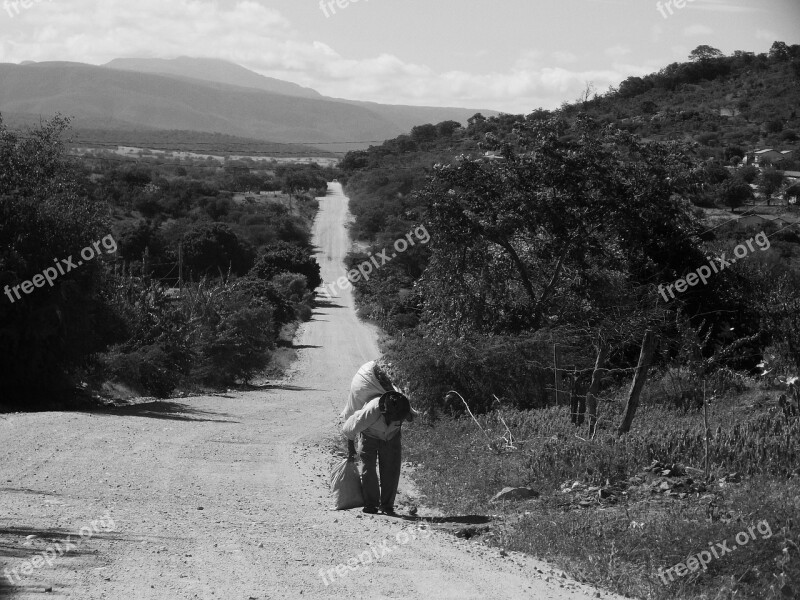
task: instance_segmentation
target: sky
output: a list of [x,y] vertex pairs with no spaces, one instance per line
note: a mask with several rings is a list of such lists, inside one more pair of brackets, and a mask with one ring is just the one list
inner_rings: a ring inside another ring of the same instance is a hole
[[186,56],[227,59],[257,72],[313,88],[327,96],[394,104],[452,106],[526,114],[537,108],[552,108],[577,99],[590,83],[600,94],[630,76],[651,73],[673,62],[686,60],[691,50],[704,43],[730,54],[735,50],[766,52],[775,40],[800,44],[800,0],[523,0],[210,0],[0,0],[0,63],[65,60],[99,65],[119,57],[172,58]]

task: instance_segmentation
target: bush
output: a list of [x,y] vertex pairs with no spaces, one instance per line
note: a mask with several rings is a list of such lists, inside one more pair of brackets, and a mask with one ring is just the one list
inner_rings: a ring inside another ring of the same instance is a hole
[[306,304],[300,304],[297,308],[297,317],[303,321],[307,322],[311,320],[313,315],[313,309]]
[[196,345],[200,360],[195,372],[198,378],[203,382],[219,386],[233,385],[239,381],[247,382],[258,371],[265,368],[269,362],[270,352],[274,347],[272,312],[265,308],[241,308],[224,317],[216,326],[206,326],[200,331]]
[[181,379],[178,369],[172,364],[167,352],[157,345],[141,347],[128,353],[114,351],[108,354],[104,361],[108,373],[115,379],[143,395],[156,397],[161,399],[168,398],[178,385]]
[[[23,136],[7,130],[0,119],[0,288],[12,289],[55,265],[54,260],[77,256],[81,249],[108,235],[107,206],[86,196],[81,181],[82,175],[65,155],[61,139],[68,123],[64,119],[56,118]],[[72,373],[105,347],[110,334],[98,325],[107,318],[107,305],[97,292],[103,285],[103,261],[98,259],[58,278],[53,286],[46,286],[10,303],[4,295],[0,307],[0,395],[6,403],[28,407],[38,400],[69,391]]]
[[306,276],[295,273],[282,273],[272,278],[271,282],[278,291],[292,302],[299,303],[305,299],[308,292],[308,285]]
[[297,245],[285,242],[279,242],[264,249],[250,272],[250,276],[266,280],[270,280],[277,275],[284,273],[295,273],[304,275],[307,280],[307,285],[310,289],[314,289],[321,285],[320,267],[309,251]]

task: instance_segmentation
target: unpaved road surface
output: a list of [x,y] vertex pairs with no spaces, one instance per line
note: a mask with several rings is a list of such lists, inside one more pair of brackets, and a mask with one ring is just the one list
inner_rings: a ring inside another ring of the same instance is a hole
[[[0,417],[0,596],[26,600],[35,598],[205,600],[362,598],[457,599],[529,598],[571,599],[614,596],[571,582],[542,563],[512,553],[508,555],[436,530],[418,529],[432,512],[421,507],[418,521],[331,511],[328,502],[327,475],[331,459],[325,443],[336,435],[336,421],[357,367],[378,355],[375,330],[356,320],[351,293],[342,289],[340,298],[318,310],[313,321],[302,327],[295,341],[301,356],[285,379],[257,391],[141,405],[117,410],[71,413],[12,414]],[[347,202],[338,185],[332,184],[314,228],[324,280],[331,283],[344,273],[342,260],[350,245],[346,232]],[[321,577],[321,573],[366,553],[363,565]],[[46,552],[50,561],[29,562],[40,552]],[[410,482],[403,480],[400,491],[411,492]],[[460,515],[444,515],[458,523]]]

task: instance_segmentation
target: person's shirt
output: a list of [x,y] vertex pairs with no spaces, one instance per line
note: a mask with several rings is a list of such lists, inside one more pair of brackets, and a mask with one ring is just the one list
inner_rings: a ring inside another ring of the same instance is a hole
[[385,389],[376,376],[374,370],[377,361],[370,361],[361,366],[352,380],[348,400],[345,407],[340,416],[345,421],[372,400],[378,398],[391,389]]
[[[348,439],[353,441],[357,438],[359,433],[364,433],[366,436],[386,441],[393,439],[401,431],[402,423],[394,421],[388,426],[383,414],[380,412],[379,403],[380,398],[375,398],[353,414],[346,420],[343,426],[343,432]],[[413,416],[409,415],[408,420],[412,420]]]

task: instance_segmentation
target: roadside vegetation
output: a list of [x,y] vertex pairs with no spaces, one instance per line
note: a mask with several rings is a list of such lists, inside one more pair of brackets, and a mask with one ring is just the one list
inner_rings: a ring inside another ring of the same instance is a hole
[[[361,316],[375,321],[388,333],[383,347],[395,376],[418,405],[430,411],[430,429],[416,429],[406,447],[427,500],[459,514],[503,514],[486,535],[488,542],[552,560],[580,579],[641,598],[785,598],[800,593],[798,432],[800,427],[800,231],[784,222],[747,226],[719,215],[746,202],[782,203],[784,218],[799,215],[784,175],[772,182],[773,165],[737,169],[748,146],[780,141],[765,123],[780,114],[781,131],[797,129],[800,48],[776,44],[769,55],[724,57],[700,46],[689,63],[673,65],[648,79],[635,95],[629,82],[603,96],[528,115],[473,116],[464,128],[445,123],[418,126],[408,135],[347,156],[343,162],[355,222],[353,230],[374,254],[421,223],[429,230],[432,242],[392,261],[355,286]],[[659,573],[759,522],[768,522],[773,534],[685,576],[663,583]],[[658,288],[681,280],[759,234],[769,243],[665,300]],[[716,102],[729,87],[748,95],[749,111],[723,118]],[[520,503],[494,504],[489,500],[505,486],[531,487],[540,496]],[[690,98],[707,102],[694,120],[671,108]],[[641,110],[630,102],[644,93],[652,104]],[[732,143],[742,143],[742,152],[730,155]],[[366,254],[356,252],[349,261],[357,265]],[[716,138],[699,138],[707,130],[720,132]],[[721,119],[727,124],[724,131],[709,124]],[[775,171],[792,170],[787,161]]]
[[267,367],[278,346],[290,344],[296,321],[310,319],[314,288],[320,284],[319,267],[311,254],[310,225],[318,208],[317,199],[338,172],[313,165],[286,164],[248,159],[226,159],[224,163],[197,159],[173,159],[163,156],[127,158],[104,152],[76,157],[67,154],[68,121],[58,117],[25,134],[0,126],[0,288],[12,287],[101,239],[114,240],[114,250],[65,274],[54,283],[13,302],[4,295],[0,307],[0,403],[6,408],[30,409],[73,402],[97,392],[114,394],[125,388],[132,394],[166,398],[180,390],[195,391],[244,383]]

